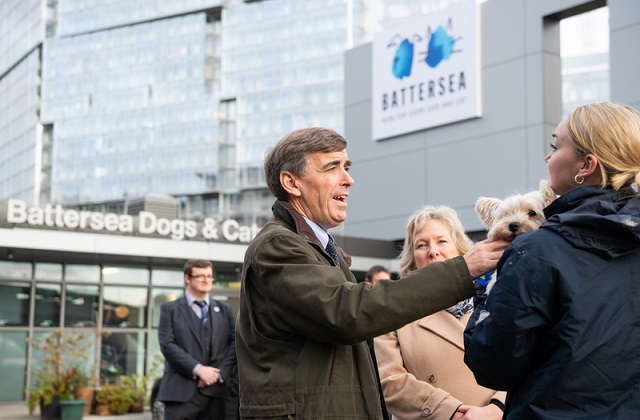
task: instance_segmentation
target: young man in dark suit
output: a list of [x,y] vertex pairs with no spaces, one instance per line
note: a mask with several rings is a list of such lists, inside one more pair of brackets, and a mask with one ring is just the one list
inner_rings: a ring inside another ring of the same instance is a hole
[[226,401],[229,397],[230,388],[236,381],[235,324],[233,312],[230,304],[212,299],[209,294],[212,288],[213,276],[213,264],[208,260],[188,260],[183,268],[186,287],[184,296],[174,301],[162,305],[158,332],[161,351],[165,358],[165,370],[158,394],[158,400],[165,403],[165,419],[170,420],[184,419],[217,420],[225,420]]

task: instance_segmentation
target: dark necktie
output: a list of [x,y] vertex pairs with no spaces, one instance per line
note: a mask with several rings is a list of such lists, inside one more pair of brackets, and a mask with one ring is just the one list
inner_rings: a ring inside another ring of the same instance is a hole
[[337,267],[341,267],[340,266],[337,250],[336,248],[332,237],[329,237],[329,240],[325,248],[327,252],[331,257],[334,261]]
[[201,308],[201,314],[200,319],[203,326],[207,325],[208,317],[208,312],[207,305],[205,301],[199,301],[195,300],[194,303]]

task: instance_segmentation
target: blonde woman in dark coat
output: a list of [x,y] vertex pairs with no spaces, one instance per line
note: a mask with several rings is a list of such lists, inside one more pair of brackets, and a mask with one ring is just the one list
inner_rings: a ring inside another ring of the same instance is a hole
[[[413,322],[397,330],[375,339],[375,348],[385,400],[389,410],[397,420],[425,419],[444,420],[465,418],[498,419],[502,417],[502,409],[506,394],[478,386],[472,373],[464,363],[463,333],[473,308],[470,298],[451,307]],[[402,278],[412,271],[463,254],[472,246],[454,210],[448,207],[425,206],[411,217],[407,227],[401,260],[400,274]]]

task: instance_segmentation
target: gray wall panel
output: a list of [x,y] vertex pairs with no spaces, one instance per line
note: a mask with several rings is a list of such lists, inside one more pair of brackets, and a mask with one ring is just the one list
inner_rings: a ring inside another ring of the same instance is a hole
[[[460,210],[464,208],[473,209],[477,196],[501,196],[515,192],[520,186],[525,184],[527,179],[526,167],[521,164],[526,154],[525,132],[522,128],[471,140],[466,142],[430,150],[425,163],[427,186],[426,203],[448,205]],[[465,227],[470,230],[483,229],[476,217],[470,220],[462,220]]]
[[372,140],[371,129],[371,101],[346,107],[345,114],[345,136],[348,142],[348,151],[350,159],[359,163],[368,161],[372,159],[377,159],[404,153],[412,153],[423,148],[426,136],[426,132],[417,132],[394,138],[377,141]]
[[629,26],[638,26],[640,23],[638,20],[638,16],[640,13],[640,2],[637,0],[608,0],[610,11],[609,15],[611,32],[615,32]]
[[[424,174],[425,151],[421,150],[415,150],[410,153],[404,153],[381,156],[377,159],[370,159],[366,161],[359,161],[352,167],[351,174],[354,178],[356,183],[350,193],[348,210],[349,218],[347,223],[350,229],[356,229],[360,234],[351,236],[370,238],[377,238],[382,237],[387,239],[401,237],[410,213],[407,209],[415,210],[421,207],[426,201],[426,178]],[[349,157],[353,154],[349,145]]]
[[481,16],[482,22],[480,26],[482,44],[481,48],[482,58],[482,67],[491,66],[512,60],[522,58],[524,53],[525,33],[521,30],[525,21],[524,6],[522,2],[509,0],[492,0],[483,4],[481,10]]
[[[611,93],[611,99],[617,101],[633,105],[637,105],[640,97],[640,47],[638,43],[640,39],[640,23],[633,26],[629,26],[611,33],[610,44],[610,59],[611,69],[610,73]],[[637,3],[640,8],[640,1]]]
[[527,178],[527,185],[533,189],[537,188],[541,179],[546,179],[548,175],[547,168],[544,158],[550,149],[549,145],[552,141],[551,135],[556,126],[546,126],[541,124],[528,126],[526,130],[526,156],[523,160],[523,165],[526,166]]
[[358,64],[369,61],[372,54],[371,42],[348,51],[345,56],[345,79],[350,83],[345,83],[345,106],[356,104],[365,101],[371,101],[372,97],[372,91],[371,87],[372,81],[372,74],[370,66],[362,66]]

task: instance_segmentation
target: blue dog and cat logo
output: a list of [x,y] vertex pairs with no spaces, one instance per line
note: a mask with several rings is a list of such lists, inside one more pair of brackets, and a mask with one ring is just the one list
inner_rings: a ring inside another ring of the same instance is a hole
[[[393,59],[392,70],[394,76],[399,79],[410,76],[413,62],[414,50],[414,43],[405,38],[399,45],[396,51]],[[388,46],[389,47],[395,46],[395,39],[400,37],[400,35],[396,35],[391,41]]]
[[[426,51],[419,53],[426,56],[423,61],[430,67],[435,69],[444,59],[449,60],[453,53],[462,51],[455,49],[456,43],[460,38],[456,39],[440,24],[433,33],[428,26],[426,32],[428,42]],[[424,39],[420,35],[415,34],[409,39],[396,34],[391,40],[387,46],[389,48],[397,46],[393,59],[392,66],[392,73],[397,79],[402,79],[411,75],[414,58],[414,52],[415,44],[420,42]],[[452,22],[450,18],[447,25],[450,31],[452,27]],[[423,62],[422,58],[419,62]]]

